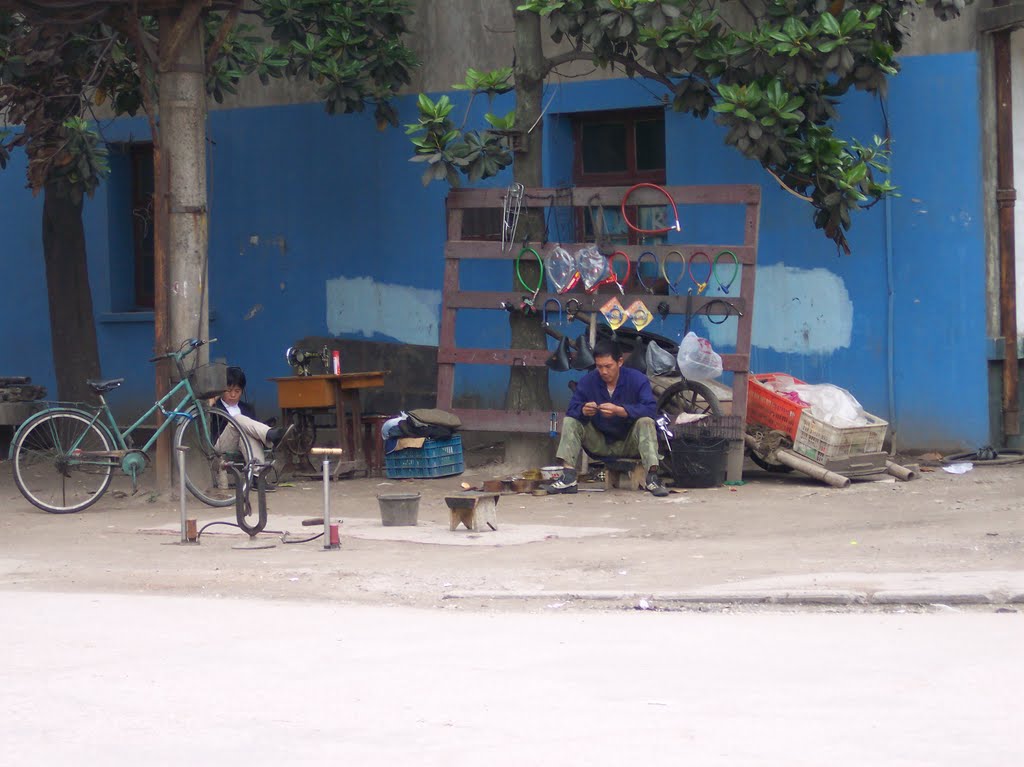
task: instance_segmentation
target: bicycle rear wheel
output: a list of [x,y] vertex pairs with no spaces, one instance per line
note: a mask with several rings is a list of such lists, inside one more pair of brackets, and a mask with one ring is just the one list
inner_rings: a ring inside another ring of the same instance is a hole
[[96,453],[108,453],[114,448],[107,432],[83,413],[71,411],[53,411],[29,420],[19,431],[12,449],[14,478],[19,490],[30,503],[49,513],[71,513],[84,510],[99,500],[110,484],[114,465],[111,456],[89,456]]
[[[232,475],[222,468],[223,462],[238,463],[248,466],[254,457],[248,439],[237,422],[226,412],[212,408],[204,408],[201,412],[193,410],[190,418],[179,425],[175,435],[175,447],[189,447],[185,455],[185,482],[189,491],[204,504],[215,507],[226,507],[235,503],[235,493],[228,483]],[[175,475],[177,476],[178,459],[175,455]]]
[[658,410],[674,417],[681,413],[698,414],[722,415],[721,405],[716,395],[708,386],[700,382],[684,379],[666,388],[658,400]]
[[[667,387],[658,398],[658,412],[668,414],[673,421],[680,413],[701,414],[716,416],[722,415],[722,409],[718,398],[708,386],[697,381],[683,379]],[[661,469],[664,474],[672,474],[671,446],[666,443],[664,436],[659,431],[659,444],[664,448]]]

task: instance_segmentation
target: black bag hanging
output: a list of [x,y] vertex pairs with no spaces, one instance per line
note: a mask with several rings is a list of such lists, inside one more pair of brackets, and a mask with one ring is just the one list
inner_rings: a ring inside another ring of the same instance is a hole
[[589,342],[587,333],[582,333],[576,341],[576,353],[573,358],[572,363],[572,369],[580,371],[589,370],[594,368],[596,363]]
[[565,372],[571,369],[571,364],[568,349],[568,340],[564,335],[559,341],[555,350],[546,361],[545,365],[555,372]]
[[643,339],[638,338],[633,350],[623,363],[623,367],[627,367],[635,369],[646,374],[647,367],[646,362],[645,347]]

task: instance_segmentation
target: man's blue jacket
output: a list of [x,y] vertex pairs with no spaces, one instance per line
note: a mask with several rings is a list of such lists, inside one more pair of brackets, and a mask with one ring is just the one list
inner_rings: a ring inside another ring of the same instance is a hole
[[[621,367],[613,395],[609,396],[606,385],[596,370],[590,371],[580,379],[566,412],[566,416],[585,423],[591,423],[611,441],[620,441],[625,438],[633,424],[640,417],[656,417],[657,405],[649,380],[645,374],[633,368]],[[594,402],[599,405],[610,402],[623,407],[628,412],[628,418],[608,417],[598,413],[591,417],[583,416],[582,409],[587,402]]]

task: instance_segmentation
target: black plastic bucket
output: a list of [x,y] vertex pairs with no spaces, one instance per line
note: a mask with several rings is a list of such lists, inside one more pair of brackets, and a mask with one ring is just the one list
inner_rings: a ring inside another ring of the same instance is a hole
[[720,486],[725,482],[729,449],[730,445],[729,440],[719,437],[694,437],[692,438],[678,438],[672,441],[672,473],[675,486],[689,488],[707,488]]

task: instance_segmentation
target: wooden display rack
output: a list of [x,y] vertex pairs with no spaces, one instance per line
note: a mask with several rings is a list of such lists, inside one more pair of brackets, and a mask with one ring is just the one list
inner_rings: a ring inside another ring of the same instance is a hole
[[[448,240],[446,246],[437,379],[438,407],[458,414],[465,430],[530,433],[549,433],[551,411],[513,411],[493,409],[453,409],[456,364],[519,365],[542,368],[551,352],[546,349],[457,348],[456,342],[456,322],[459,309],[491,309],[502,312],[502,301],[518,306],[522,298],[523,290],[485,291],[463,290],[460,285],[460,263],[468,259],[508,261],[510,268],[522,245],[503,253],[501,243],[463,239],[463,220],[466,209],[503,209],[506,189],[452,189],[447,199]],[[746,411],[761,192],[759,185],[718,186],[669,186],[665,188],[676,202],[685,233],[688,205],[742,205],[745,209],[742,244],[654,244],[614,246],[630,258],[634,275],[637,258],[645,251],[653,251],[661,263],[668,251],[679,250],[688,262],[693,253],[702,251],[712,258],[723,250],[730,250],[739,258],[739,295],[692,296],[691,310],[693,317],[706,311],[713,315],[731,314],[727,306],[715,302],[725,300],[740,311],[734,353],[722,355],[724,369],[733,373],[732,413],[743,416]],[[596,204],[606,208],[619,208],[628,187],[578,187],[567,189],[526,188],[522,205],[545,208],[550,200],[560,208],[573,208],[575,212]],[[583,311],[595,311],[618,290],[613,286],[602,287],[598,294],[586,294],[579,288],[562,295],[546,291],[546,283],[534,302],[539,310],[548,298],[580,300]],[[656,302],[665,301],[672,315],[683,316],[687,308],[687,295],[652,295],[638,291],[634,278],[620,300],[625,307],[640,298],[653,310]],[[629,198],[630,206],[665,206],[665,200],[656,190],[638,189]],[[735,444],[729,456],[728,481],[737,481],[742,477],[743,443]],[[568,252],[575,252],[586,243],[561,243]],[[548,248],[537,248],[543,258]]]

